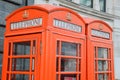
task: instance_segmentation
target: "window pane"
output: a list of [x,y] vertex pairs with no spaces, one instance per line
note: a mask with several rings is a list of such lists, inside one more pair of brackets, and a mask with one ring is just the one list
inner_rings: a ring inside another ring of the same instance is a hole
[[6,1],[15,3],[22,4],[23,2],[23,0],[6,0]]
[[77,56],[77,44],[74,43],[62,42],[62,46],[61,55],[76,56]]
[[98,80],[104,80],[103,75],[104,74],[98,74]]
[[32,71],[34,71],[35,65],[35,59],[33,57],[32,62]]
[[34,0],[26,0],[28,1],[28,5],[33,5],[34,4]]
[[80,4],[82,4],[89,7],[92,7],[92,3],[93,5],[92,0],[80,0]]
[[25,55],[30,54],[30,41],[26,41],[28,42],[20,42],[14,43],[13,55]]
[[29,80],[29,75],[23,74],[12,74],[11,79],[12,80]]
[[33,51],[32,49],[32,54],[35,54],[36,52],[36,41],[34,39],[33,43],[33,47],[32,45]]
[[57,47],[56,54],[59,55],[60,43],[60,41],[57,41]]
[[58,80],[59,75],[57,73],[56,78],[56,80]]
[[30,67],[30,59],[25,59],[19,58],[15,58],[13,59],[12,60],[12,70],[15,71],[28,71]]
[[108,61],[99,60],[98,63],[98,71],[108,71]]
[[104,0],[99,0],[100,6],[100,11],[101,11],[105,12],[106,8],[105,10],[106,6],[105,3],[106,5],[106,1]]
[[60,62],[59,64],[59,58],[57,58],[56,61],[56,70],[58,73],[59,66]]
[[108,80],[108,74],[98,74],[98,80]]
[[61,71],[76,71],[76,59],[68,59],[62,58],[61,61]]
[[104,74],[104,80],[108,80],[108,74]]
[[76,75],[74,74],[70,75],[66,75],[65,73],[65,75],[63,74],[62,73],[61,78],[60,80],[77,80],[76,77]]
[[10,58],[8,58],[7,67],[8,72],[10,69]]
[[108,58],[108,49],[106,48],[98,48],[98,58]]

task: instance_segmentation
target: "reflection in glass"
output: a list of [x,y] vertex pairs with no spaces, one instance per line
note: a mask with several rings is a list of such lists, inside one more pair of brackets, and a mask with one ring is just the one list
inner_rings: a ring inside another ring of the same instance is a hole
[[100,6],[100,11],[101,11],[105,12],[106,10],[106,0],[99,0]]
[[103,74],[98,74],[98,80],[105,80],[103,78]]
[[108,71],[108,62],[107,61],[99,60],[98,63],[98,71]]
[[7,69],[9,72],[10,68],[10,58],[8,58]]
[[66,74],[62,74],[61,77],[61,79],[59,80],[76,80],[76,75],[74,74],[70,75]]
[[106,48],[98,48],[98,58],[108,58],[108,49]]
[[56,62],[56,70],[58,73],[59,65],[59,59],[57,57]]
[[32,75],[32,80],[34,80],[34,75]]
[[61,71],[76,71],[76,59],[66,59],[62,58],[61,61]]
[[12,80],[29,80],[29,75],[23,74],[12,74],[11,79]]
[[74,43],[62,42],[62,49],[61,54],[64,55],[73,56],[77,56],[77,44]]
[[26,55],[30,54],[30,41],[26,41],[28,42],[18,42],[14,43],[13,54],[14,55]]
[[35,63],[35,59],[33,57],[32,62],[32,71],[34,71]]
[[108,74],[98,74],[98,80],[108,80]]
[[33,54],[37,53],[35,52],[36,48],[36,41],[34,39],[33,43],[33,47],[32,45],[33,50],[31,51],[33,51],[32,54]]
[[58,80],[58,75],[59,77],[58,73],[56,76],[56,80]]
[[57,55],[59,55],[60,43],[60,41],[57,41],[57,53],[56,51]]
[[30,59],[19,58],[15,58],[13,59],[12,60],[12,71],[28,71],[30,66]]
[[91,7],[93,6],[92,0],[80,0],[80,4],[82,4],[86,6]]

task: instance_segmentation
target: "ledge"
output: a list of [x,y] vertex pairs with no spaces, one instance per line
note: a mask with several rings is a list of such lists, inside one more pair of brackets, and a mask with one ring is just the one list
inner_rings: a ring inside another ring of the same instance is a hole
[[59,5],[65,7],[72,9],[79,12],[86,13],[87,15],[91,15],[96,17],[103,18],[109,20],[114,20],[114,18],[120,19],[120,16],[118,16],[111,14],[103,12],[101,12],[92,8],[87,7],[87,6],[76,4],[76,3],[64,0],[56,0],[60,2]]

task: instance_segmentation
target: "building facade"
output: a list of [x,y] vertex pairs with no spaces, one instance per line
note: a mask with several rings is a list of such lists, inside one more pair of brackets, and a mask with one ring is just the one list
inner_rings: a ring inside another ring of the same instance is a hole
[[[120,22],[120,5],[119,7],[120,3],[120,0],[0,0],[0,64],[2,63],[1,60],[2,62],[3,45],[4,39],[3,34],[4,36],[5,26],[5,19],[6,15],[7,15],[14,10],[20,7],[34,4],[51,4],[53,5],[66,7],[71,9],[77,12],[84,17],[88,17],[102,20],[106,22],[111,26],[113,30],[114,50],[114,55],[115,63],[114,61],[115,67],[115,78],[116,80],[120,80],[120,68],[119,70],[120,63],[119,65],[120,57],[120,53],[119,55],[120,51],[119,49],[120,47],[120,26],[119,28]],[[3,65],[0,65],[0,71],[2,66]]]

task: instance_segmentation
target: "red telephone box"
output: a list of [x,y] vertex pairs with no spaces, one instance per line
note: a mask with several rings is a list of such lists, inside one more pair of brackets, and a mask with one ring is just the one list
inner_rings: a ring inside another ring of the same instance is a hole
[[81,16],[80,16],[75,12],[71,10],[66,8],[49,5],[32,5],[34,6],[29,6],[21,8],[15,11],[9,15],[6,19],[7,23],[5,35],[3,65],[2,76],[2,80],[86,80],[86,54],[85,48],[86,50],[86,46],[85,27],[85,23]]
[[87,18],[84,18],[86,22],[86,27],[87,43],[87,56],[86,54],[87,58],[87,77],[88,79],[86,80],[114,80],[114,71],[113,64],[114,66],[113,61],[113,49],[112,34],[112,28],[106,23],[100,20],[96,20]]

